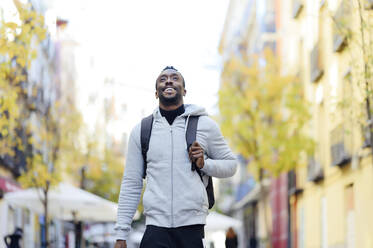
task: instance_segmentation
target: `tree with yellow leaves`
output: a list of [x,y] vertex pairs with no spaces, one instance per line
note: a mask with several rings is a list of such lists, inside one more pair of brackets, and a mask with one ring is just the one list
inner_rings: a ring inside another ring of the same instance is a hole
[[19,12],[19,22],[6,22],[2,20],[0,26],[0,146],[1,150],[0,159],[4,156],[14,161],[16,167],[22,167],[20,171],[14,174],[23,187],[34,187],[40,189],[43,193],[40,199],[44,207],[45,233],[46,243],[42,246],[49,246],[48,226],[49,222],[48,207],[48,194],[50,189],[64,178],[69,177],[79,182],[81,178],[78,172],[85,165],[89,166],[87,176],[91,183],[88,190],[92,191],[112,200],[116,200],[120,183],[116,178],[121,178],[120,172],[123,168],[122,157],[109,150],[100,156],[100,151],[93,152],[87,156],[87,152],[83,149],[85,137],[81,133],[83,125],[82,117],[72,101],[64,98],[63,94],[52,101],[38,97],[43,90],[42,82],[30,83],[28,76],[29,69],[32,62],[37,56],[36,50],[46,36],[43,16],[31,10],[30,6],[14,1]]
[[[35,187],[42,190],[43,194],[40,199],[44,207],[45,227],[46,244],[42,246],[48,246],[48,193],[51,187],[59,182],[67,165],[74,166],[78,161],[81,153],[79,147],[78,133],[82,123],[80,114],[73,104],[60,99],[52,100],[39,97],[42,90],[42,82],[31,83],[28,76],[30,65],[37,56],[36,52],[46,35],[43,16],[32,10],[30,6],[14,1],[18,11],[19,20],[15,22],[6,22],[1,19],[0,30],[0,137],[1,157],[5,158],[13,164],[12,171],[24,187]],[[22,168],[16,171],[15,168]]]
[[[296,77],[282,75],[279,61],[274,56],[271,50],[264,50],[263,54],[252,58],[249,64],[239,59],[234,57],[225,64],[222,76],[222,82],[219,94],[219,105],[222,131],[230,141],[236,151],[249,161],[250,170],[258,180],[261,191],[261,197],[265,198],[266,193],[261,185],[265,177],[271,177],[306,164],[313,151],[314,143],[312,139],[305,134],[305,128],[310,118],[307,104],[303,97],[301,84],[297,82]],[[268,220],[264,209],[267,236],[270,240]]]
[[250,165],[259,173],[261,168],[269,172],[271,176],[276,176],[283,172],[289,171],[297,166],[306,164],[308,156],[313,152],[314,142],[305,134],[304,129],[310,119],[308,105],[303,97],[302,86],[295,77],[282,75],[279,63],[270,50],[265,50],[262,57],[255,57],[249,67],[242,61],[236,58],[231,59],[226,65],[222,77],[222,85],[219,94],[219,107],[221,114],[222,131],[229,138],[237,152],[251,161]]
[[[42,41],[45,37],[44,21],[42,16],[33,11],[28,10],[28,8],[17,1],[15,1],[19,14],[20,24],[13,22],[6,22],[1,19],[0,30],[0,147],[3,154],[15,155],[15,147],[22,152],[24,149],[25,140],[21,140],[17,133],[21,132],[19,120],[25,113],[24,109],[27,108],[27,101],[20,104],[24,99],[27,99],[27,69],[30,65],[31,61],[36,58],[36,45]],[[22,109],[21,105],[26,107]]]
[[48,235],[49,216],[48,215],[48,194],[50,189],[61,181],[69,167],[79,167],[83,158],[83,154],[80,150],[80,146],[78,138],[79,133],[82,126],[82,119],[80,113],[71,106],[62,106],[57,102],[48,108],[46,114],[41,117],[41,121],[38,126],[31,128],[33,153],[27,161],[27,171],[20,176],[19,180],[24,187],[33,187],[42,190],[43,194],[40,199],[44,207],[46,248],[49,246]]
[[105,148],[103,152],[103,156],[97,156],[102,154],[100,153],[92,153],[87,157],[86,170],[86,178],[85,188],[91,192],[107,199],[114,202],[117,202],[121,183],[124,164],[124,157],[118,152],[111,148]]

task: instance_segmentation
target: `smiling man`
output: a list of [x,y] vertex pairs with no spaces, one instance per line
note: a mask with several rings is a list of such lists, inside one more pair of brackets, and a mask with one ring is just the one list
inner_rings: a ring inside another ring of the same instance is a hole
[[[217,124],[209,117],[203,108],[193,105],[184,105],[183,99],[186,94],[184,77],[173,67],[168,65],[161,73],[156,80],[156,89],[155,96],[159,101],[159,105],[152,114],[151,133],[147,151],[143,151],[142,137],[142,126],[140,122],[132,131],[129,140],[126,164],[121,187],[118,205],[118,216],[115,228],[117,234],[115,248],[126,248],[132,220],[140,200],[143,184],[143,176],[146,180],[146,186],[143,197],[144,213],[146,217],[146,229],[140,245],[141,248],[203,248],[204,226],[210,202],[206,190],[206,180],[209,176],[221,178],[232,176],[236,170],[236,160],[226,143]],[[186,136],[189,119],[198,118],[196,130],[196,139],[187,150]]]

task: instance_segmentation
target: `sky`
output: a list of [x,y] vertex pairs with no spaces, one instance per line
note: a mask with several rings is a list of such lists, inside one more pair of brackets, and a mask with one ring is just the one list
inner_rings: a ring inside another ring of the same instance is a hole
[[228,0],[206,0],[202,1],[192,0],[165,0],[155,1],[147,0],[125,1],[112,0],[102,1],[90,1],[54,0],[54,6],[58,15],[69,20],[69,28],[80,45],[88,56],[93,56],[94,63],[102,72],[131,89],[136,88],[154,92],[154,80],[165,65],[173,65],[183,74],[186,81],[186,87],[189,91],[186,101],[200,103],[211,111],[216,103],[216,95],[219,84],[220,59],[217,50],[228,4]]
[[[192,103],[204,106],[210,114],[217,114],[217,95],[220,79],[221,58],[217,50],[223,28],[229,0],[205,0],[201,1],[193,0],[142,0],[130,1],[108,0],[104,1],[92,0],[45,0],[53,10],[53,14],[69,21],[68,27],[71,38],[78,43],[76,51],[76,62],[78,77],[78,89],[81,99],[88,95],[97,94],[97,91],[113,91],[117,97],[128,103],[129,119],[128,128],[138,122],[141,115],[150,114],[157,105],[154,95],[155,79],[165,66],[172,65],[182,73],[185,79],[187,92],[184,103]],[[116,83],[115,87],[109,85],[103,86],[103,81],[108,78]],[[92,109],[83,112],[93,118],[98,113]],[[83,100],[80,105],[88,105]]]
[[[35,6],[46,6],[46,23],[51,33],[55,33],[55,18],[59,17],[68,21],[65,36],[75,44],[76,88],[79,107],[82,111],[86,122],[93,123],[104,113],[88,100],[94,96],[102,99],[110,95],[115,97],[119,109],[125,105],[126,115],[114,128],[119,129],[124,128],[127,133],[143,116],[151,113],[158,104],[155,98],[155,80],[165,66],[172,65],[180,71],[185,79],[187,92],[184,102],[204,106],[210,115],[218,114],[217,103],[217,93],[219,88],[221,64],[222,59],[218,53],[218,47],[227,11],[229,0],[125,0],[31,0]],[[12,0],[2,0],[2,5],[7,2],[6,11],[13,5]],[[114,83],[105,84],[108,80]]]

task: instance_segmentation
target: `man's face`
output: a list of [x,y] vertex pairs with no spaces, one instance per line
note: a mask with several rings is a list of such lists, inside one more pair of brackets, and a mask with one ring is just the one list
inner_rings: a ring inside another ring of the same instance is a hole
[[181,74],[176,71],[171,69],[167,69],[161,73],[157,79],[156,84],[156,98],[158,98],[163,105],[167,106],[178,105],[183,102],[183,96],[185,96],[186,91],[184,88],[184,80]]

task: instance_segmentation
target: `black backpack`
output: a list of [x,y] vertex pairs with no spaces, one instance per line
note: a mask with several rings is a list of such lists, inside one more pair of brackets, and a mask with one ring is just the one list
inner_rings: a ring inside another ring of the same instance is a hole
[[[141,145],[142,153],[144,164],[144,173],[143,178],[147,177],[146,176],[147,162],[147,152],[149,148],[149,143],[152,129],[153,119],[153,115],[143,118],[141,122]],[[189,148],[196,139],[197,126],[198,122],[198,116],[190,116],[189,119],[186,133],[187,151],[188,153]],[[206,187],[207,194],[208,198],[209,208],[210,210],[212,208],[215,202],[214,194],[212,177],[208,175],[208,183]],[[203,174],[197,166],[192,162],[191,167],[192,171],[196,171],[199,175],[203,183]]]

